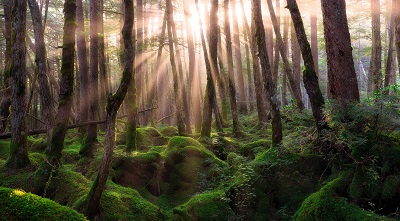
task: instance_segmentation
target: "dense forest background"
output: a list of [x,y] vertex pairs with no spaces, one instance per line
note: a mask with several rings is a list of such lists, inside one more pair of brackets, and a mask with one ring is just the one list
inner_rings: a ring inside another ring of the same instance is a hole
[[400,220],[400,125],[398,76],[400,68],[400,0],[301,0],[225,0],[195,1],[91,0],[1,0],[0,7],[0,220],[336,220]]

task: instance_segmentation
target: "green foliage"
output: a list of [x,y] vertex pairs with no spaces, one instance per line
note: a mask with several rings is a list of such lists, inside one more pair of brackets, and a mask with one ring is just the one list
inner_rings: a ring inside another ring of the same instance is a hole
[[240,146],[237,152],[242,155],[251,158],[249,159],[254,159],[257,154],[267,149],[271,146],[271,140],[264,139],[260,139],[246,144],[240,145]]
[[11,189],[0,187],[0,220],[30,220],[34,221],[36,220],[40,221],[45,220],[56,220],[65,221],[86,220],[84,216],[73,210],[65,206],[62,206],[48,199],[42,198],[33,194],[27,193],[22,190],[15,189]]

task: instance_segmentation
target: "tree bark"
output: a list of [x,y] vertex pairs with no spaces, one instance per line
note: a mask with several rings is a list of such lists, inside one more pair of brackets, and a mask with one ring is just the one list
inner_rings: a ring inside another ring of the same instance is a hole
[[26,27],[26,20],[27,0],[16,0],[13,9],[13,24],[12,33],[14,33],[12,37],[12,67],[10,70],[10,74],[12,78],[12,96],[11,105],[12,109],[11,116],[11,129],[12,137],[10,147],[10,155],[5,165],[7,167],[17,169],[30,165],[30,161],[28,155],[26,127],[26,90],[27,86],[26,73],[26,47],[25,43]]
[[[273,63],[272,70],[272,76],[274,83],[275,86],[278,87],[278,79],[279,65],[280,47],[280,42],[276,36],[275,40],[274,51]],[[277,30],[273,25],[274,29],[275,35],[277,35],[277,33],[281,34],[280,29],[281,22],[280,15],[280,0],[276,0],[276,10]],[[271,15],[271,19],[272,21],[272,17]]]
[[346,13],[346,4],[345,0],[329,1],[331,0],[321,0],[323,19],[325,41],[327,58],[328,76],[328,97],[336,100],[341,103],[345,103],[349,101],[359,102],[359,94],[357,81],[352,54],[351,42]]
[[106,109],[106,132],[104,144],[104,148],[105,148],[99,173],[86,199],[87,204],[86,213],[90,220],[95,220],[95,216],[99,209],[101,197],[105,187],[111,165],[113,151],[115,140],[115,126],[117,113],[128,90],[130,82],[132,83],[131,79],[133,74],[134,52],[134,45],[132,39],[132,34],[134,18],[133,11],[133,4],[132,0],[124,0],[125,4],[125,20],[122,32],[125,48],[125,65],[121,81],[116,93],[112,95],[108,94]]
[[[284,17],[284,27],[283,40],[285,51],[288,55],[289,54],[288,45],[289,45],[288,40],[289,42],[289,25],[288,18],[285,14]],[[287,81],[287,76],[285,72],[283,72],[282,75],[282,82],[281,93],[282,99],[281,98],[282,103],[282,106],[284,106],[288,105],[288,102],[286,97]],[[300,85],[300,80],[297,75],[296,76],[293,70],[293,77],[295,81],[295,85],[296,84]]]
[[224,27],[226,38],[225,43],[226,41],[226,54],[228,69],[228,79],[229,95],[231,107],[232,115],[232,119],[233,123],[232,126],[235,137],[238,137],[240,134],[240,129],[239,124],[237,107],[236,98],[236,88],[234,80],[233,69],[232,43],[231,38],[230,24],[229,13],[229,0],[224,0]]
[[293,74],[292,70],[288,61],[287,54],[285,50],[283,40],[281,35],[279,31],[279,26],[273,7],[272,2],[271,0],[267,0],[269,10],[275,33],[277,39],[280,43],[278,44],[279,48],[279,50],[284,66],[284,70],[289,80],[290,88],[291,88],[292,96],[296,101],[297,106],[300,110],[304,110],[304,105],[302,101],[300,86],[300,84],[296,84]]
[[46,159],[39,167],[35,174],[34,186],[36,195],[41,195],[45,197],[48,189],[49,188],[53,178],[57,175],[57,172],[61,165],[62,152],[64,145],[64,139],[66,134],[68,122],[71,114],[72,100],[73,95],[74,73],[75,39],[76,20],[76,5],[75,0],[66,0],[64,4],[64,26],[62,54],[61,79],[58,110],[56,117],[56,121],[53,127],[50,145],[46,153]]
[[397,57],[399,72],[400,74],[400,0],[393,0],[394,6],[393,5],[394,9],[393,11],[394,13],[394,17],[395,35],[395,45],[397,53]]
[[318,54],[318,37],[317,32],[318,34],[317,23],[317,9],[318,7],[311,5],[310,8],[311,11],[310,16],[310,20],[311,38],[311,48],[314,61],[314,67],[318,77],[319,73]]
[[382,84],[381,79],[381,62],[382,47],[381,43],[380,16],[380,0],[371,0],[371,5],[372,27],[372,48],[368,78],[368,83],[367,92],[370,93],[381,88]]
[[321,137],[322,133],[322,130],[327,128],[327,125],[325,121],[323,111],[324,103],[324,99],[321,91],[319,85],[317,73],[315,70],[314,61],[312,51],[306,35],[301,15],[299,10],[297,4],[296,0],[287,0],[287,8],[289,9],[293,22],[296,32],[297,39],[301,50],[304,62],[305,68],[303,72],[303,82],[309,96],[314,119],[315,119],[318,132]]
[[100,118],[102,119],[105,113],[104,108],[106,104],[106,100],[109,93],[108,76],[106,65],[107,65],[105,53],[105,43],[104,22],[103,14],[104,6],[104,2],[103,0],[99,0],[99,11],[98,16],[99,14],[98,23],[98,39],[99,53],[98,51],[99,59],[99,65],[100,87],[101,91],[100,96],[100,107],[102,107],[103,108],[99,108]]
[[[99,110],[99,99],[98,86],[99,73],[98,69],[99,63],[98,64],[99,54],[99,49],[98,45],[99,41],[98,34],[98,0],[90,0],[90,50],[89,54],[90,58],[89,71],[89,104],[88,121],[95,121]],[[86,137],[82,144],[80,151],[80,156],[92,157],[94,153],[95,145],[97,138],[97,125],[88,125],[86,133]]]
[[259,56],[260,61],[261,65],[262,76],[264,81],[264,88],[267,94],[267,98],[269,101],[271,106],[272,128],[272,146],[275,147],[281,143],[282,139],[282,128],[281,117],[277,97],[276,99],[275,87],[272,80],[272,73],[269,61],[268,56],[265,39],[264,25],[263,24],[261,9],[261,4],[260,0],[252,0],[252,17],[254,28],[253,28],[258,48]]
[[[236,67],[238,83],[239,93],[239,111],[245,114],[247,114],[247,102],[245,93],[244,80],[243,74],[242,59],[240,46],[239,31],[238,20],[237,16],[232,16],[233,26],[233,42],[235,54],[236,62]],[[237,12],[236,1],[237,0],[232,0],[231,5],[233,14]]]
[[36,58],[35,60],[37,68],[37,76],[40,89],[39,91],[41,100],[41,106],[43,117],[46,121],[45,120],[47,131],[48,129],[47,136],[48,140],[51,136],[51,128],[54,121],[54,117],[53,110],[54,106],[53,101],[51,95],[49,84],[47,76],[48,69],[47,68],[46,54],[46,49],[45,45],[41,14],[36,0],[29,0],[28,2],[31,13],[33,26],[34,30],[35,44],[35,52]]
[[393,8],[394,5],[392,4],[392,9],[389,16],[389,27],[388,31],[389,37],[388,41],[387,58],[386,62],[385,71],[384,86],[385,88],[389,86],[389,85],[393,80],[391,79],[396,77],[395,72],[393,74],[393,62],[395,62],[393,54],[394,47],[393,49],[394,37],[394,12],[395,8]]

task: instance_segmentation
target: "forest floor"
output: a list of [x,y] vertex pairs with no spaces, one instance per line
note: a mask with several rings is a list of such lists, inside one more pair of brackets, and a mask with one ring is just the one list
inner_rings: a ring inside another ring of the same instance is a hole
[[[400,150],[398,139],[391,138],[392,143],[385,142],[386,151],[380,152],[380,157],[354,157],[356,153],[347,151],[343,144],[340,150],[334,149],[338,146],[339,141],[332,145],[321,151],[311,113],[301,113],[288,109],[283,112],[284,140],[278,148],[271,148],[271,132],[270,125],[259,125],[256,115],[242,116],[240,120],[242,133],[238,138],[233,137],[231,128],[227,127],[223,132],[213,131],[210,139],[200,139],[198,134],[187,136],[177,136],[177,129],[171,126],[143,127],[138,128],[138,150],[127,154],[123,126],[119,124],[111,172],[101,200],[101,207],[97,220],[294,220],[400,220],[399,210],[400,204]],[[62,164],[57,176],[53,177],[47,190],[46,197],[58,204],[65,205],[64,210],[79,209],[98,173],[103,153],[104,132],[99,133],[97,148],[94,158],[83,158],[78,154],[82,143],[81,134],[76,130],[69,130],[63,151]],[[32,165],[20,170],[11,170],[3,167],[9,154],[10,140],[0,140],[0,206],[5,205],[20,193],[33,192],[34,174],[37,168],[45,159],[46,139],[42,136],[29,137],[29,155]],[[39,210],[42,216],[33,216],[36,204],[11,201],[20,206],[19,211],[8,208],[0,212],[0,217],[14,217],[13,220],[22,220],[26,216],[33,220],[44,220],[44,214],[60,210],[49,209]],[[58,218],[53,214],[47,214],[55,220],[77,220],[77,218]],[[365,152],[372,153],[373,147]],[[346,158],[350,152],[353,158]],[[56,208],[52,203],[50,208]]]

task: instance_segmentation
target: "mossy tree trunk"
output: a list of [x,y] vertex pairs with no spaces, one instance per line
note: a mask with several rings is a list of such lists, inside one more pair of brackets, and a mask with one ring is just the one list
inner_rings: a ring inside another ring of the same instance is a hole
[[35,174],[35,179],[34,183],[35,193],[39,195],[46,196],[47,190],[61,165],[62,152],[64,145],[64,139],[66,134],[68,121],[69,121],[71,113],[71,108],[73,104],[74,68],[75,44],[75,30],[77,26],[75,21],[76,15],[76,4],[75,0],[65,0],[64,5],[64,23],[63,42],[62,55],[61,78],[58,111],[56,117],[56,121],[53,127],[50,145],[46,153],[46,159],[39,167]]
[[338,0],[334,1],[326,0],[321,0],[321,2],[323,17],[324,32],[326,48],[328,73],[328,97],[334,99],[343,104],[349,101],[359,102],[360,97],[359,93],[356,73],[354,67],[354,63],[352,55],[352,51],[351,42],[346,12],[346,4],[345,0]]
[[85,212],[88,216],[90,220],[94,220],[99,208],[101,196],[104,190],[109,173],[112,159],[112,155],[115,141],[115,126],[117,113],[127,93],[129,86],[132,82],[131,79],[133,74],[134,52],[134,46],[132,38],[132,33],[134,20],[133,7],[133,0],[124,0],[125,7],[125,19],[122,31],[125,49],[124,56],[125,59],[124,70],[122,74],[122,78],[119,86],[115,94],[109,94],[107,98],[106,111],[106,132],[104,144],[104,148],[105,148],[99,173],[86,199],[87,204]]
[[[169,43],[170,63],[171,61],[173,80],[173,92],[175,101],[177,118],[178,131],[179,135],[182,135],[186,132],[185,127],[184,114],[182,105],[180,85],[181,84],[180,79],[178,75],[178,71],[176,65],[174,51],[174,43],[172,26],[173,20],[173,11],[172,4],[171,0],[167,0],[166,3],[167,23],[167,27]],[[175,44],[175,48],[177,48],[176,46]]]
[[236,138],[240,135],[240,130],[238,117],[238,113],[236,99],[236,88],[234,80],[233,66],[232,45],[230,26],[229,11],[229,1],[231,0],[224,0],[224,29],[226,37],[226,54],[228,66],[228,79],[229,95],[232,114],[232,118],[233,124],[232,123],[233,131]]
[[370,64],[369,72],[368,77],[367,92],[370,93],[381,88],[382,84],[381,76],[382,60],[382,52],[381,33],[380,12],[381,14],[380,5],[380,0],[371,0],[371,6],[372,28],[372,40]]
[[12,96],[11,105],[12,109],[11,116],[11,131],[12,137],[10,147],[10,155],[6,163],[6,167],[18,169],[26,166],[30,164],[30,161],[28,156],[27,141],[26,114],[26,90],[27,86],[26,73],[26,47],[25,43],[26,25],[27,0],[16,0],[14,4],[12,16],[13,16],[12,41],[12,63],[10,71],[10,74],[12,78]]
[[264,25],[263,24],[261,9],[261,4],[260,0],[252,0],[252,18],[254,27],[253,29],[258,48],[259,56],[261,67],[262,75],[264,82],[264,88],[267,94],[267,98],[269,101],[271,106],[272,136],[272,146],[276,146],[280,144],[282,140],[282,129],[281,116],[280,111],[278,105],[278,101],[276,97],[275,86],[273,85],[271,67],[269,61],[268,56],[265,39]]
[[[274,11],[272,3],[272,0],[267,0],[269,10],[275,33],[276,38],[280,43],[278,44],[279,48],[278,48],[283,62],[284,70],[289,81],[292,97],[296,100],[296,104],[298,109],[302,110],[304,109],[304,105],[302,99],[301,93],[300,86],[299,82],[296,82],[291,68],[288,60],[287,53],[286,53],[283,40],[279,30],[279,24]],[[278,64],[273,64],[276,65]]]
[[12,78],[10,74],[11,69],[12,45],[11,41],[12,25],[12,11],[14,0],[2,0],[4,11],[4,18],[5,30],[4,35],[6,43],[6,46],[4,60],[4,71],[2,74],[3,81],[1,82],[2,86],[0,87],[1,91],[0,108],[0,133],[5,132],[7,125],[7,120],[10,114],[11,98],[12,91],[11,90]]
[[303,72],[303,82],[309,96],[310,101],[314,119],[315,119],[319,135],[322,135],[322,130],[327,128],[326,122],[324,118],[323,109],[325,103],[319,85],[317,73],[315,70],[314,61],[312,51],[306,35],[301,15],[295,0],[287,0],[287,7],[289,10],[292,18],[296,33],[297,38],[302,54],[304,62],[305,68]]
[[47,70],[46,53],[46,49],[44,39],[44,31],[42,23],[42,19],[40,11],[38,4],[35,0],[28,0],[28,4],[30,9],[34,31],[35,45],[35,54],[36,58],[35,60],[37,68],[37,77],[40,89],[39,91],[41,100],[41,106],[43,118],[47,120],[45,120],[47,132],[47,138],[50,139],[51,135],[51,129],[54,122],[54,117],[53,110],[54,106],[51,94],[48,80],[47,76],[48,68]]
[[[79,85],[79,96],[80,102],[79,122],[82,123],[88,120],[88,106],[89,98],[88,87],[89,89],[88,82],[89,78],[88,77],[88,61],[87,56],[86,37],[84,23],[83,7],[82,0],[76,0],[77,7],[77,11],[76,18],[78,26],[76,31],[77,39],[77,48],[78,70],[78,76],[80,84]],[[80,130],[84,133],[86,133],[86,128],[88,127],[84,127]]]
[[[90,0],[90,49],[89,53],[90,59],[89,68],[89,89],[90,93],[88,93],[89,97],[88,120],[91,121],[95,121],[98,114],[99,109],[98,105],[99,101],[98,85],[99,73],[98,69],[99,63],[99,55],[98,46],[99,42],[98,27],[98,12],[98,0]],[[86,132],[86,136],[82,144],[80,152],[81,156],[91,157],[94,153],[95,145],[97,138],[97,125],[93,124],[88,126]]]

